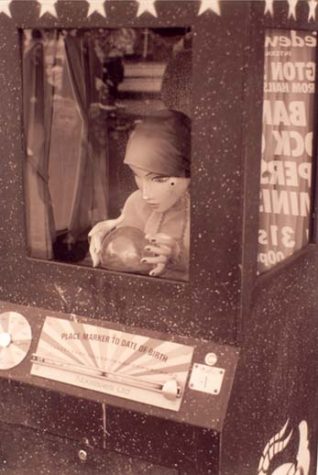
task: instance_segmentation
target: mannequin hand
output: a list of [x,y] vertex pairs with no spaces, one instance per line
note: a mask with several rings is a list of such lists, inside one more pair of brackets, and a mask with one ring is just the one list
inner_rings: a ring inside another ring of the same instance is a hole
[[106,235],[110,233],[117,226],[125,219],[123,213],[119,218],[115,219],[102,221],[96,224],[91,230],[88,235],[89,240],[90,244],[89,249],[93,264],[93,267],[97,267],[100,262],[100,254],[102,246],[102,243]]
[[180,255],[180,247],[176,240],[170,236],[166,234],[162,233],[158,233],[153,235],[146,235],[145,238],[150,242],[143,249],[148,253],[154,254],[151,256],[147,256],[142,258],[141,262],[144,263],[154,264],[154,267],[148,275],[157,276],[161,274],[165,271],[167,264],[177,259]]

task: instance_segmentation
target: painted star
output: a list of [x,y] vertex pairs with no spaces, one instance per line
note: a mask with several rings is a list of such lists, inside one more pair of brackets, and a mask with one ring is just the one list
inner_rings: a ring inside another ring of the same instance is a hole
[[106,18],[106,10],[104,6],[104,1],[102,0],[86,0],[89,4],[89,9],[87,15],[87,17],[91,15],[95,12],[98,13]]
[[221,14],[220,9],[220,5],[219,1],[221,0],[201,0],[201,4],[200,9],[198,15],[200,15],[207,11],[207,10],[211,10],[218,15],[220,15]]
[[9,4],[10,4],[12,0],[0,0],[0,13],[4,13],[9,16],[11,17],[11,13],[9,8]]
[[289,7],[288,18],[294,17],[292,18],[296,19],[296,8],[298,1],[299,0],[288,0]]
[[268,14],[269,12],[272,17],[274,13],[273,10],[273,4],[274,0],[265,0],[265,6],[264,15]]
[[308,2],[309,10],[308,21],[312,20],[311,19],[315,21],[316,15],[317,0],[309,0]]
[[158,17],[157,16],[157,13],[154,4],[156,0],[135,0],[139,3],[138,8],[137,17],[141,16],[143,13],[148,12],[154,16]]
[[40,15],[39,14],[40,17],[47,13],[51,14],[53,16],[57,17],[57,14],[55,5],[57,2],[57,0],[38,0],[41,6]]

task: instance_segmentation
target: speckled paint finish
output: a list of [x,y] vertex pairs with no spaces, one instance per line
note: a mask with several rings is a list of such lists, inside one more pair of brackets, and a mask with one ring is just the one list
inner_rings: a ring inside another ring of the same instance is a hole
[[[255,198],[259,191],[259,163],[255,158],[261,155],[261,127],[264,42],[265,28],[280,28],[318,31],[318,22],[308,21],[308,4],[299,1],[296,8],[297,20],[288,19],[288,2],[274,2],[274,18],[268,15],[264,18],[262,2],[252,2],[250,41],[246,48],[248,72],[245,85],[244,178],[244,247],[242,273],[242,285],[241,356],[225,426],[222,433],[224,458],[221,464],[221,474],[233,474],[233,465],[238,464],[240,474],[256,474],[261,455],[269,441],[288,421],[288,430],[293,430],[291,441],[285,451],[275,456],[268,465],[266,473],[270,474],[283,463],[295,463],[299,443],[297,427],[301,420],[307,420],[310,430],[308,445],[311,456],[309,475],[316,475],[317,427],[317,354],[318,328],[317,307],[318,303],[317,284],[317,225],[313,223],[311,244],[285,262],[264,275],[256,277],[257,239],[258,202]],[[316,192],[313,196],[313,210],[318,206]],[[317,183],[317,168],[315,164],[314,183]],[[317,157],[316,145],[313,157]]]
[[48,433],[44,438],[42,432],[33,431],[27,430],[19,426],[14,427],[14,433],[11,426],[4,425],[0,429],[0,434],[2,442],[2,453],[0,450],[0,473],[15,475],[46,475],[56,473],[60,473],[64,475],[83,475],[92,474],[101,475],[107,473],[115,475],[178,475],[177,469],[171,469],[145,461],[136,457],[132,458],[124,455],[120,455],[110,451],[100,451],[88,446],[85,442],[77,443],[70,439],[60,438]]
[[[136,19],[136,1],[107,1],[107,19],[95,14],[87,18],[87,3],[83,1],[59,1],[56,6],[59,19],[46,15],[38,19],[40,5],[36,2],[14,0],[11,7],[12,19],[0,13],[0,135],[1,265],[0,300],[62,312],[114,323],[164,333],[167,339],[177,335],[243,348],[224,424],[216,430],[191,425],[188,418],[178,421],[153,411],[149,408],[134,410],[133,404],[118,404],[105,396],[106,405],[82,392],[67,394],[57,385],[46,389],[7,379],[8,375],[1,380],[0,472],[12,474],[53,473],[169,474],[256,475],[260,456],[270,437],[289,419],[292,427],[305,417],[310,427],[312,461],[310,475],[314,475],[314,447],[317,431],[314,415],[317,373],[315,348],[317,344],[317,249],[314,243],[292,259],[262,277],[256,278],[256,263],[261,125],[264,24],[264,2],[231,1],[221,2],[221,17],[210,11],[198,17],[198,2],[161,0],[156,1],[158,19],[146,14]],[[193,136],[191,202],[192,206],[191,277],[189,283],[178,283],[26,258],[22,164],[24,159],[22,125],[21,55],[18,28],[53,27],[114,27],[119,25],[128,26],[191,26],[194,36],[193,79]],[[298,21],[287,20],[288,11],[287,2],[275,2],[275,17],[266,19],[270,27],[318,29],[317,22],[308,23],[306,1],[297,7]],[[88,453],[88,462],[80,464],[78,452],[81,448]],[[295,458],[296,446],[292,446],[285,455]],[[205,402],[203,397],[201,403],[192,409],[200,413]],[[39,323],[35,313],[30,323],[35,326]],[[109,434],[105,437],[105,409]],[[37,472],[29,470],[37,460]]]
[[[236,341],[240,294],[240,276],[239,272],[241,229],[240,191],[241,147],[241,130],[237,127],[242,113],[243,69],[245,32],[240,23],[246,19],[247,6],[232,4],[226,5],[222,20],[211,12],[199,17],[193,2],[158,2],[158,19],[145,15],[135,20],[135,2],[110,2],[108,20],[95,15],[85,20],[84,8],[71,8],[72,2],[58,2],[57,7],[59,14],[58,21],[48,15],[36,21],[37,3],[30,2],[24,20],[20,15],[25,3],[17,1],[12,4],[13,20],[1,15],[2,72],[1,97],[3,106],[1,147],[4,158],[1,193],[5,195],[3,199],[3,236],[14,229],[14,239],[4,239],[2,248],[3,264],[7,271],[3,277],[1,296],[9,300],[101,318],[105,316],[111,320],[161,331],[216,339],[232,343]],[[193,147],[192,223],[193,233],[191,259],[192,275],[190,284],[183,284],[108,272],[100,269],[85,269],[73,266],[26,259],[24,228],[23,192],[22,188],[23,138],[21,134],[21,108],[22,100],[19,41],[16,27],[54,26],[77,27],[115,26],[117,21],[128,26],[192,26],[195,40],[195,49],[193,65],[193,100],[194,108]],[[235,82],[227,82],[238,70],[240,74]],[[6,201],[8,187],[14,191],[10,200]],[[56,289],[62,289],[66,296],[67,304]],[[223,36],[228,39],[225,45]],[[217,69],[221,74],[215,75]]]

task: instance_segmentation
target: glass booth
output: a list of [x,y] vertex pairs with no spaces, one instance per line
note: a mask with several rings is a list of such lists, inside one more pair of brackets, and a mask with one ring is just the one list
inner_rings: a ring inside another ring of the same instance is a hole
[[2,220],[1,224],[0,339],[0,471],[7,473],[83,473],[195,475],[315,475],[316,462],[317,299],[316,166],[316,67],[318,26],[315,2],[262,2],[211,0],[4,1],[0,2],[0,124]]

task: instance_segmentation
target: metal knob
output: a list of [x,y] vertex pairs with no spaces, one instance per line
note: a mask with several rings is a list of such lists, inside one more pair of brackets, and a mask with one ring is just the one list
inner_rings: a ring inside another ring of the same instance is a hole
[[181,397],[181,388],[180,388],[178,383],[175,379],[171,379],[166,382],[162,387],[162,392],[165,397],[170,400],[174,400]]
[[0,335],[0,347],[2,348],[6,348],[11,344],[12,338],[10,333],[5,332],[1,332]]
[[82,449],[81,448],[78,452],[78,456],[81,462],[86,462],[88,457],[88,455],[86,451]]

